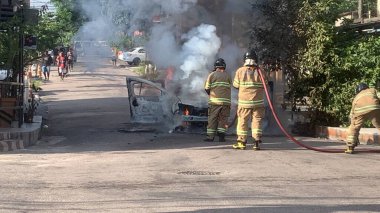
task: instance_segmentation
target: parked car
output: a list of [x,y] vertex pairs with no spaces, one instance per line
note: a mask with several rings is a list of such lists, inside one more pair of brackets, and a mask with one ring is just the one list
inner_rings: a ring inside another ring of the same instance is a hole
[[145,47],[137,47],[125,52],[123,52],[122,57],[123,57],[123,61],[127,62],[129,65],[133,65],[138,66],[142,61],[146,61],[146,50],[143,48]]

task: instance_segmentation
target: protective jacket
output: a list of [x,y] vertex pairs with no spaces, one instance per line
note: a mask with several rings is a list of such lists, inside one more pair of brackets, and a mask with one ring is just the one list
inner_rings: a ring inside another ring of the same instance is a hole
[[231,87],[232,83],[230,75],[226,72],[223,72],[215,71],[211,73],[210,73],[205,83],[205,90],[210,92],[209,93],[209,105],[226,105],[230,106],[231,104]]
[[380,93],[379,93],[373,88],[369,88],[371,89],[366,89],[357,94],[353,101],[351,110],[350,117],[355,116],[363,115],[375,110],[380,109]]
[[350,115],[351,121],[350,127],[348,129],[347,141],[346,142],[347,146],[352,148],[359,144],[359,136],[360,130],[363,124],[368,120],[372,121],[372,124],[380,131],[380,94],[373,88],[363,90],[357,94],[353,101]]
[[233,84],[235,88],[239,89],[238,98],[238,106],[242,108],[247,108],[264,107],[264,87],[259,75],[258,70],[248,66],[244,66],[239,68],[236,72]]

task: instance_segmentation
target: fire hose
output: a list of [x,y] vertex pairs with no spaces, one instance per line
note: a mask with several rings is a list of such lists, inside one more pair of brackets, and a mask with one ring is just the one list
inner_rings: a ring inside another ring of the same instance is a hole
[[[330,153],[344,153],[344,150],[338,149],[323,149],[317,148],[304,144],[296,139],[291,135],[287,132],[287,130],[283,127],[282,123],[278,117],[274,107],[271,101],[267,86],[264,82],[265,82],[262,72],[262,71],[259,67],[258,70],[259,76],[263,84],[264,88],[266,97],[272,113],[279,127],[284,134],[292,141],[296,144],[304,148],[315,151],[319,152]],[[360,149],[355,151],[355,152],[368,153],[380,153],[380,150],[376,149]]]

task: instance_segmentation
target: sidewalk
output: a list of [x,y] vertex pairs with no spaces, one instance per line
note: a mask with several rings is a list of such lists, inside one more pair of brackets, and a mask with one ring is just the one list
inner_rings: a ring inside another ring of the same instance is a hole
[[38,140],[41,136],[42,124],[42,116],[34,116],[33,121],[33,123],[24,123],[21,128],[0,128],[0,152],[11,151],[13,151],[19,149],[23,149],[28,146],[35,145]]
[[[316,134],[317,137],[327,138],[328,139],[346,141],[347,135],[347,128],[336,127],[332,127],[320,126],[322,127],[317,127]],[[360,130],[359,141],[362,144],[375,144],[380,145],[380,132],[375,128],[363,128]]]
[[33,123],[26,123],[24,122],[20,128],[0,128],[0,153],[3,152],[12,151],[25,148],[36,144],[38,140],[42,137],[41,133],[42,131],[43,119],[47,119],[47,111],[48,113],[47,107],[41,100],[38,93],[34,93],[35,97],[37,102],[38,102],[34,117],[33,118]]

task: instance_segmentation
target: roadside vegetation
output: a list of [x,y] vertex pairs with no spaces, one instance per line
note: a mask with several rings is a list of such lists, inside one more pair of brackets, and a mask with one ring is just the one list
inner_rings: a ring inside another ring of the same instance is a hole
[[[301,1],[271,0],[264,5],[252,4],[254,12],[260,11],[263,15],[258,22],[252,23],[251,35],[252,39],[252,46],[262,51],[265,61],[282,67],[286,73],[288,86],[287,97],[293,109],[297,109],[296,105],[307,105],[310,113],[311,129],[316,125],[343,126],[347,125],[349,121],[349,113],[356,85],[360,82],[364,82],[372,86],[379,86],[380,80],[380,37],[373,33],[359,33],[351,29],[352,20],[345,19],[342,26],[336,28],[335,23],[342,16],[343,12],[357,11],[357,0],[342,1],[338,0],[307,0]],[[377,5],[370,1],[366,1],[363,8],[370,8]]]
[[37,44],[36,49],[24,49],[24,66],[29,65],[40,58],[43,52],[59,46],[67,46],[71,44],[72,38],[83,22],[86,18],[81,17],[80,12],[75,10],[75,1],[71,0],[66,1],[52,0],[55,4],[57,9],[55,13],[40,10],[38,16],[38,23],[31,23],[27,21],[22,21],[20,13],[19,13],[9,21],[0,23],[0,58],[2,59],[0,63],[0,69],[14,70],[8,81],[16,81],[17,76],[20,69],[20,64],[18,59],[20,47],[20,33],[22,29],[25,36],[30,35],[36,36],[37,40]]

